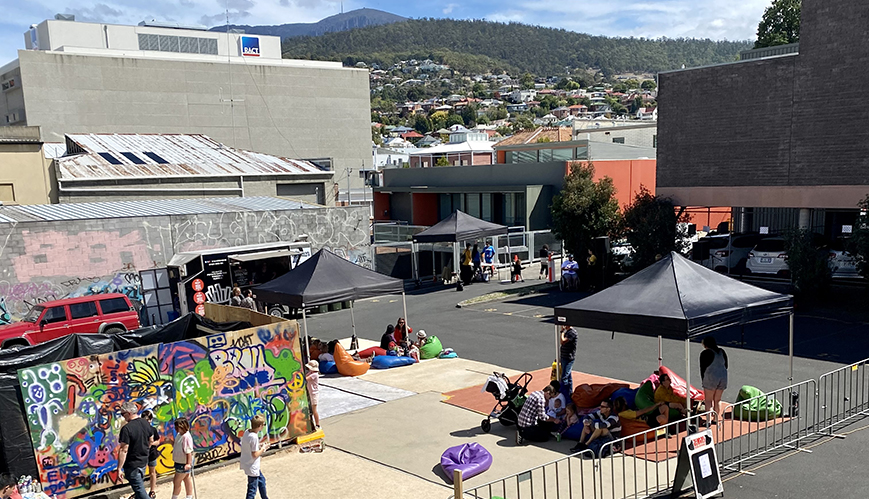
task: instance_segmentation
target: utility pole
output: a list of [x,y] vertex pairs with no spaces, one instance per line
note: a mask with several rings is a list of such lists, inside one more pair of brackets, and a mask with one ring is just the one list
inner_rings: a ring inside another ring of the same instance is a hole
[[347,167],[347,183],[348,187],[347,196],[347,206],[350,206],[351,202],[350,185],[350,175],[352,171],[352,168]]

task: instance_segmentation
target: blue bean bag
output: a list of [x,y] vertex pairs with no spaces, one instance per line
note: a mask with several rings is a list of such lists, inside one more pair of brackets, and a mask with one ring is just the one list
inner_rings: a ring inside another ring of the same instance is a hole
[[566,429],[562,433],[562,439],[579,440],[584,427],[584,425],[581,420]]
[[319,362],[319,370],[321,374],[337,374],[338,370],[335,362],[329,361],[325,361],[323,362]]
[[612,393],[611,399],[613,402],[620,397],[624,398],[628,406],[628,408],[633,410],[637,409],[635,402],[636,394],[639,388],[630,389],[632,388],[621,388]]
[[370,366],[376,369],[385,369],[410,365],[416,362],[412,357],[394,356],[387,355],[385,356],[375,356]]
[[461,470],[463,480],[477,475],[489,469],[492,463],[492,456],[483,446],[475,442],[472,442],[448,448],[442,455],[440,462],[443,470],[450,481],[453,481],[454,470],[458,469]]

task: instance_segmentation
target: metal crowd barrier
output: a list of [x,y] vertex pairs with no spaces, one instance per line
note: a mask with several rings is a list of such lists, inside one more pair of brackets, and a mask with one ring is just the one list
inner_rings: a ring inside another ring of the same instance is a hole
[[869,369],[867,365],[869,358],[824,374],[818,378],[818,387],[819,433],[833,434],[833,428],[853,418],[869,414]]
[[514,499],[531,499],[535,498],[558,499],[575,499],[595,498],[597,488],[595,468],[597,463],[591,450],[584,451],[481,485],[462,491],[461,486],[457,487],[454,495],[454,499],[489,499],[495,497]]
[[809,380],[782,388],[746,400],[725,405],[717,424],[716,440],[719,463],[724,469],[741,472],[744,463],[776,449],[787,448],[809,451],[800,448],[801,441],[817,432],[817,381]]

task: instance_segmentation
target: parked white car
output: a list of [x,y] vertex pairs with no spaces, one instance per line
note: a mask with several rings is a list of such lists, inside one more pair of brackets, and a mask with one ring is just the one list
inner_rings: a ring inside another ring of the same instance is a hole
[[829,248],[829,258],[828,263],[834,278],[857,278],[862,277],[857,273],[856,262],[856,258],[845,250],[845,239],[840,238],[833,241]]
[[787,262],[787,254],[785,250],[785,239],[777,237],[770,237],[772,238],[763,239],[749,252],[746,267],[746,273],[759,274],[769,274],[786,276],[789,272],[789,268]]
[[629,269],[633,265],[634,251],[633,247],[625,240],[621,240],[613,243],[611,247],[611,252],[613,256],[613,260],[619,268],[620,270],[625,271]]
[[749,253],[762,238],[760,234],[750,233],[746,234],[725,234],[709,236],[700,240],[709,243],[709,257],[698,263],[719,272],[742,271],[745,265]]

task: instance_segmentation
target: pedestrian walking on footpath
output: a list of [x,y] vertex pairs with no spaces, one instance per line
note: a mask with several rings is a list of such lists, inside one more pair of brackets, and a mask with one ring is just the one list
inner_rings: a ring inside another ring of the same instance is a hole
[[561,375],[561,390],[567,400],[571,400],[572,390],[573,392],[572,369],[575,360],[577,345],[577,333],[575,329],[568,325],[562,325],[560,337],[561,344],[560,351],[560,362],[562,370]]
[[192,437],[189,432],[189,422],[185,417],[181,417],[175,420],[174,424],[176,435],[173,450],[174,471],[172,499],[178,499],[180,495],[181,486],[183,482],[187,499],[193,499],[193,484],[191,475],[193,468],[193,455],[194,447]]
[[240,467],[248,477],[246,499],[255,499],[258,490],[261,498],[262,499],[268,499],[266,487],[266,480],[260,468],[261,455],[268,449],[268,441],[265,435],[262,440],[258,437],[258,433],[263,427],[266,419],[261,415],[257,415],[252,418],[250,429],[243,435],[241,444]]
[[548,245],[544,244],[539,252],[540,264],[540,270],[538,278],[541,279],[548,279],[549,259],[550,253]]
[[139,416],[138,406],[133,402],[126,402],[121,405],[120,413],[127,423],[121,428],[119,436],[118,468],[129,483],[133,491],[133,499],[149,499],[145,486],[146,469],[149,459],[149,450],[152,443],[152,428],[150,423]]

